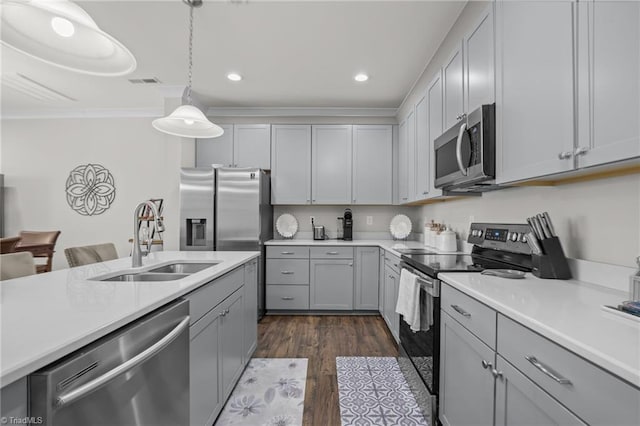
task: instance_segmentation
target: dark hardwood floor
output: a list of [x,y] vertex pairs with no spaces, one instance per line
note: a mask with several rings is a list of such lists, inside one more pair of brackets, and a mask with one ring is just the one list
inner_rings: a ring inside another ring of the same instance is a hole
[[253,357],[291,357],[308,358],[308,365],[303,422],[304,426],[340,426],[339,404],[335,360],[336,356],[398,356],[398,348],[381,316],[266,316],[258,325],[258,347]]

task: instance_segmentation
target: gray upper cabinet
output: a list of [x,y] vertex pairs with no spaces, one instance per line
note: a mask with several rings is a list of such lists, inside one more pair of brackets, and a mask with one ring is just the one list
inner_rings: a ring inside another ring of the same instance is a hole
[[247,125],[243,124],[234,126],[234,167],[255,167],[263,169],[271,169],[271,126],[268,124],[259,124]]
[[406,137],[406,150],[407,160],[405,166],[407,169],[407,190],[408,202],[415,201],[416,175],[416,118],[415,113],[412,109],[407,116],[406,121],[407,128]]
[[437,197],[442,195],[442,189],[435,189],[435,167],[434,140],[443,133],[443,110],[442,83],[441,70],[439,70],[429,84],[427,89],[428,105],[428,123],[427,127],[429,146],[428,150],[429,158],[428,169],[429,167],[429,186],[427,198]]
[[353,166],[352,189],[352,204],[378,204],[387,205],[392,204],[393,172],[392,154],[393,150],[392,125],[353,125]]
[[398,200],[399,204],[407,203],[409,199],[408,186],[408,178],[409,180],[408,170],[406,166],[408,161],[408,151],[407,128],[407,122],[406,119],[400,122],[398,129],[398,157],[397,161],[398,175]]
[[355,274],[354,297],[354,310],[378,310],[379,298],[379,251],[378,247],[357,247],[355,250],[355,263],[356,269]]
[[224,131],[223,135],[217,138],[201,139],[196,139],[196,167],[210,167],[214,164],[222,165],[225,167],[233,167],[234,162],[233,155],[234,125],[220,125]]
[[352,204],[352,189],[351,185],[352,173],[352,125],[313,125],[312,130],[312,203],[323,204]]
[[465,61],[464,76],[465,89],[464,93],[465,103],[465,110],[468,114],[484,104],[490,104],[494,102],[495,98],[494,69],[494,62],[495,58],[494,49],[495,42],[494,37],[494,22],[493,15],[494,4],[492,1],[477,23],[464,39],[464,57]]
[[352,310],[353,306],[354,280],[353,259],[312,259],[310,262],[310,282],[309,303],[310,309],[325,310]]
[[311,204],[311,125],[272,125],[272,155],[271,194],[272,204]]
[[499,184],[565,171],[573,168],[574,118],[574,45],[573,22],[574,4],[569,1],[542,2],[538,1],[498,1],[496,5],[496,102],[497,138],[496,179]]
[[429,125],[429,104],[428,95],[426,92],[418,101],[415,106],[415,160],[416,164],[415,173],[415,194],[414,199],[425,199],[429,194],[431,176],[434,170],[430,167],[430,160]]
[[640,156],[640,1],[611,1],[591,0],[578,3],[579,12],[578,29],[578,69],[579,131],[575,153],[578,167],[586,167]]
[[463,57],[462,42],[458,47],[450,56],[443,67],[444,107],[444,129],[448,129],[457,123],[460,119],[464,111],[463,95],[464,91],[463,66]]

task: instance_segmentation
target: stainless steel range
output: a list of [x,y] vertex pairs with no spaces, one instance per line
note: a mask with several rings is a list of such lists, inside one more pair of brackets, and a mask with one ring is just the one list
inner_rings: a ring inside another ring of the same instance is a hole
[[433,323],[429,328],[414,332],[400,316],[400,351],[399,364],[424,414],[430,417],[430,424],[438,424],[438,407],[440,352],[440,282],[438,275],[445,272],[481,272],[485,270],[509,269],[523,271],[531,271],[531,250],[526,241],[526,234],[532,230],[527,224],[507,224],[473,223],[470,228],[468,242],[474,244],[471,254],[439,254],[427,249],[408,249],[402,254],[400,267],[416,275],[420,286],[420,308],[422,312],[427,303],[432,303]]

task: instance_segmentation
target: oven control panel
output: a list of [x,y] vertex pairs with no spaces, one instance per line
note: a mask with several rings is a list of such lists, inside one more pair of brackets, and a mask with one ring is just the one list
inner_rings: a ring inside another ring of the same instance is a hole
[[528,224],[510,224],[488,223],[471,223],[469,234],[467,241],[477,246],[512,252],[530,254],[531,250],[527,242],[527,235],[531,230]]

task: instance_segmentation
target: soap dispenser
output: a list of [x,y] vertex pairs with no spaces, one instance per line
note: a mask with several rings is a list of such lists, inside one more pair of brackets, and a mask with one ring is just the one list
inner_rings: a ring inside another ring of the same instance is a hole
[[635,274],[630,277],[630,301],[640,301],[640,256],[635,259],[638,265],[638,269]]

